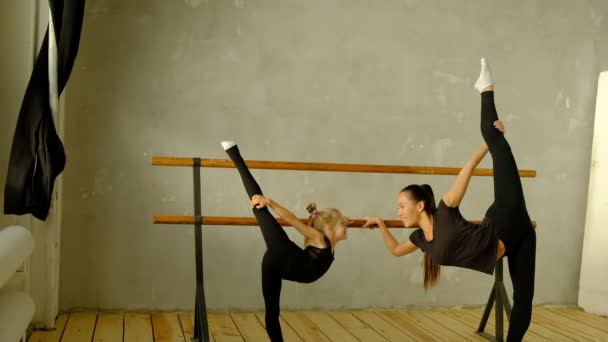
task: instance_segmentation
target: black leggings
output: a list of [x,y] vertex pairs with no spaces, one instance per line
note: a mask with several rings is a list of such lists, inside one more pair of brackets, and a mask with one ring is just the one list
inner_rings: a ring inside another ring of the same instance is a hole
[[506,252],[509,262],[509,270],[514,290],[513,299],[513,306],[511,315],[507,341],[521,341],[530,324],[531,319],[534,288],[536,245],[536,235],[527,211],[522,187],[518,169],[510,147],[503,134],[493,126],[493,122],[498,120],[493,91],[489,91],[481,93],[481,132],[492,156],[493,163],[494,201],[485,216],[494,224],[498,238],[505,244]]
[[[318,268],[309,255],[289,239],[288,235],[266,207],[261,209],[252,209],[260,228],[267,248],[262,261],[262,287],[266,310],[265,319],[267,332],[272,342],[283,341],[279,317],[280,313],[280,298],[282,279],[303,283],[309,283],[319,278]],[[226,151],[234,163],[240,175],[249,198],[257,194],[262,195],[261,189],[253,177],[240,154],[236,145]]]

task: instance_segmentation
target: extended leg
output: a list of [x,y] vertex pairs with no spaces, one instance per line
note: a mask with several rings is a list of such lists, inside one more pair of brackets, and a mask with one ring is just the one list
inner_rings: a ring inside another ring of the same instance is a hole
[[[254,208],[253,212],[259,224],[268,249],[282,248],[287,244],[292,244],[286,233],[267,208],[258,209]],[[236,144],[224,144],[228,142],[221,143],[227,147],[226,152],[234,163],[240,175],[250,200],[256,194],[263,195],[262,190],[254,178],[242,157]]]

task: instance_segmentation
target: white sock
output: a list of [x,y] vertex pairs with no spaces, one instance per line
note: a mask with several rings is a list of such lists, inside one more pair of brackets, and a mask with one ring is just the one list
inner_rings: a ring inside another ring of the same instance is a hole
[[490,67],[485,58],[481,58],[481,69],[479,77],[474,86],[476,90],[477,90],[481,93],[484,88],[491,85],[494,85],[491,75],[491,71]]
[[237,144],[233,141],[222,141],[221,144],[225,151],[232,147],[236,145]]

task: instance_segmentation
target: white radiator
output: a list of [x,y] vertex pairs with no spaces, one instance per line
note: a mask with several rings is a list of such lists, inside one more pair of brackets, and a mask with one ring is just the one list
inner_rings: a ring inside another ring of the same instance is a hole
[[17,226],[10,226],[1,230],[0,231],[0,287],[2,287],[15,273],[26,259],[32,252],[34,245],[34,241],[30,232],[25,228]]
[[0,230],[0,341],[5,342],[17,342],[24,337],[27,329],[32,320],[34,314],[35,306],[33,301],[28,294],[28,267],[24,267],[22,271],[17,272],[32,253],[34,246],[34,241],[32,235],[27,229],[17,226],[11,226]]
[[11,291],[6,292],[0,292],[0,341],[5,342],[18,342],[25,334],[27,327],[33,318],[35,307],[31,298],[23,292]]

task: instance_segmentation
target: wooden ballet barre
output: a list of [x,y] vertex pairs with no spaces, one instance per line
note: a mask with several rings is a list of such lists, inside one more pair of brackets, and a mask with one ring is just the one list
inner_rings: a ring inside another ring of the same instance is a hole
[[[257,220],[253,217],[239,217],[203,216],[201,206],[201,168],[235,168],[234,162],[227,159],[214,159],[163,157],[153,156],[151,165],[158,166],[180,166],[191,167],[193,171],[194,205],[194,216],[153,216],[153,224],[181,224],[194,225],[196,277],[196,287],[193,342],[209,341],[207,315],[203,281],[202,225],[235,226],[259,226]],[[294,162],[245,160],[245,162],[250,169],[321,171],[372,173],[411,174],[444,175],[457,175],[462,168],[445,167],[351,164]],[[492,308],[495,303],[495,310],[502,313],[504,308],[509,318],[511,313],[511,308],[503,281],[503,258],[497,260],[494,273],[495,281],[480,323],[476,333],[491,341],[503,341],[503,314],[495,315],[495,323],[496,337],[484,331]],[[493,176],[493,170],[476,168],[473,173],[474,176]],[[388,228],[404,228],[401,220],[386,220],[384,222]],[[535,178],[536,170],[519,170],[520,177]],[[355,219],[348,223],[348,227],[362,227],[367,220],[362,219]],[[285,220],[278,218],[278,223],[285,227],[291,226]],[[304,223],[308,222],[308,218],[297,218]],[[536,228],[536,221],[531,221],[532,226]],[[469,221],[478,225],[481,221]]]
[[[255,218],[251,217],[235,217],[213,216],[202,216],[202,225],[215,225],[238,226],[257,226],[259,225]],[[156,224],[187,224],[191,225],[195,223],[195,216],[154,216],[152,221]],[[387,228],[404,228],[401,220],[385,220],[384,222]],[[350,227],[361,227],[365,224],[366,220],[362,219],[356,219],[350,221],[348,225]],[[278,218],[277,220],[282,226],[287,227],[292,226],[282,219]],[[299,218],[300,221],[307,223],[309,219]],[[481,221],[469,221],[477,224]],[[532,223],[534,227],[536,227],[536,223],[534,220]]]
[[[386,165],[352,164],[326,163],[293,162],[246,160],[246,164],[251,169],[291,170],[314,171],[350,172],[369,173],[415,174],[448,175],[457,175],[462,168],[448,167],[412,166]],[[152,165],[157,166],[178,166],[193,167],[193,158],[161,157],[152,157]],[[228,159],[201,159],[201,167],[212,168],[233,168],[235,167],[232,161]],[[476,168],[473,175],[478,176],[493,176],[493,169]],[[536,170],[519,170],[520,177],[532,178],[536,177]]]

